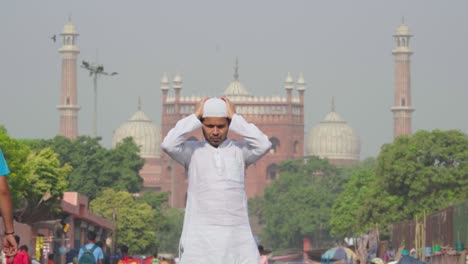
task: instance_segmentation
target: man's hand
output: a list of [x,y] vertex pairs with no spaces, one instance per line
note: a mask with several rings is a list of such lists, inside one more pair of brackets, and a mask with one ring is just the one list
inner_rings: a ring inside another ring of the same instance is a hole
[[236,112],[234,104],[225,96],[220,97],[224,102],[225,100],[227,111],[227,117],[230,119],[232,119],[233,116]]
[[5,254],[6,257],[11,257],[15,255],[16,255],[18,247],[18,246],[15,239],[13,235],[5,235],[3,239],[3,250]]
[[209,99],[209,97],[205,97],[197,103],[195,108],[195,112],[194,113],[198,119],[201,119],[203,115],[203,108],[205,101]]

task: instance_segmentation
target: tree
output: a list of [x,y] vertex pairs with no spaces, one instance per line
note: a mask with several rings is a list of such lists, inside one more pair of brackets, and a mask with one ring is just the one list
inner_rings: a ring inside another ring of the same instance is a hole
[[[336,197],[341,191],[342,187],[346,180],[342,175],[341,171],[327,161],[314,157],[308,157],[306,162],[299,160],[286,161],[280,164],[280,178],[269,185],[265,190],[263,211],[265,218],[265,227],[262,232],[261,236],[265,243],[270,243],[273,248],[280,249],[286,249],[290,248],[301,249],[303,238],[313,234],[318,234],[325,230],[329,229],[328,221],[331,213],[331,208]],[[329,238],[321,237],[319,242],[323,242]]]
[[379,184],[389,195],[388,199],[384,201],[388,207],[392,201],[392,210],[385,208],[388,214],[395,214],[400,216],[398,220],[411,219],[425,211],[428,212],[444,208],[452,204],[460,202],[468,198],[468,138],[466,134],[455,130],[445,131],[435,130],[431,132],[420,131],[411,136],[404,136],[397,138],[393,144],[384,145],[378,157],[378,163],[376,172],[379,178]]
[[375,158],[369,158],[365,160],[348,166],[343,171],[344,175],[349,175],[349,181],[345,184],[342,192],[338,196],[333,205],[330,222],[331,231],[334,236],[342,237],[353,236],[360,234],[364,231],[367,231],[367,226],[360,222],[363,213],[362,206],[371,196],[372,191],[376,186],[376,176],[375,172],[376,162]]
[[361,217],[363,205],[371,195],[375,185],[376,177],[374,171],[371,169],[361,169],[353,173],[349,181],[345,186],[343,191],[334,202],[330,222],[332,235],[344,237],[351,236],[356,236],[367,230],[366,229],[367,227],[364,223],[358,222],[363,218]]
[[158,232],[159,243],[158,248],[158,252],[163,252],[177,254],[179,247],[179,242],[182,231],[184,218],[184,213],[183,209],[173,208],[167,208],[164,212],[164,217],[165,221]]
[[70,172],[71,168],[68,164],[61,165],[58,159],[58,155],[51,148],[45,148],[36,152],[29,149],[22,141],[16,140],[8,136],[5,129],[0,129],[0,145],[5,154],[11,173],[8,177],[11,188],[11,194],[15,211],[15,217],[18,221],[30,224],[34,222],[43,220],[54,216],[60,213],[59,207],[63,192],[67,188],[66,175]]
[[27,159],[26,166],[29,173],[24,176],[30,184],[30,188],[25,193],[25,197],[28,202],[28,205],[24,212],[22,212],[21,217],[23,221],[28,222],[38,221],[42,218],[47,218],[47,214],[44,213],[44,208],[46,212],[58,215],[61,211],[60,206],[60,202],[67,187],[66,176],[73,169],[67,164],[61,166],[58,158],[58,154],[49,148],[44,148],[37,153],[31,152]]
[[116,246],[123,244],[129,246],[129,251],[136,253],[144,253],[153,252],[156,247],[155,245],[157,240],[156,233],[154,226],[156,225],[155,221],[154,212],[149,205],[145,203],[137,202],[131,194],[125,191],[116,191],[112,189],[105,189],[100,196],[90,202],[90,209],[94,212],[111,221],[117,226],[116,235]]
[[75,191],[86,195],[91,200],[95,198],[96,194],[107,188],[112,188],[116,190],[124,190],[132,193],[137,192],[141,189],[142,181],[138,174],[144,163],[138,154],[139,150],[131,138],[125,139],[113,149],[105,149],[99,143],[100,138],[91,138],[87,136],[81,136],[74,140],[69,139],[61,136],[58,136],[50,140],[32,140],[26,141],[28,145],[35,149],[40,149],[46,147],[50,147],[59,154],[59,157],[62,164],[70,164],[73,168],[66,178],[69,183],[68,190]]
[[257,236],[259,235],[261,231],[265,224],[264,207],[263,197],[257,196],[254,197],[248,200],[249,220],[253,234]]
[[11,173],[8,176],[8,183],[10,188],[10,192],[12,203],[14,208],[25,208],[27,202],[24,197],[25,197],[27,191],[30,187],[29,183],[24,175],[26,175],[29,173],[27,167],[24,165],[27,164],[27,159],[30,152],[30,149],[13,138],[10,137],[4,127],[0,126],[0,146],[7,162]]

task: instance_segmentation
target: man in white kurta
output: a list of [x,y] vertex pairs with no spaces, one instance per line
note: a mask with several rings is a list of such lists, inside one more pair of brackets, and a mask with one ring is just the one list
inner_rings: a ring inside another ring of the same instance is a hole
[[[188,173],[188,189],[183,230],[180,241],[180,264],[199,263],[218,264],[222,263],[241,264],[255,264],[260,263],[260,257],[249,224],[246,193],[244,180],[246,168],[265,154],[271,146],[267,136],[260,131],[255,125],[247,123],[242,116],[236,114],[234,106],[226,97],[219,98],[204,99],[197,105],[195,113],[179,120],[174,128],[170,130],[161,145],[163,150],[175,160],[183,165]],[[186,141],[185,134],[201,127],[206,141]],[[226,138],[229,130],[243,137],[245,141],[236,141]]]

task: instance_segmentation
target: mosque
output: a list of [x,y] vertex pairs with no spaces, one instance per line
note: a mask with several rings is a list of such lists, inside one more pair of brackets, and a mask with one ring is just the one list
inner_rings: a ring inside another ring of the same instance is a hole
[[[335,110],[334,102],[332,102],[331,110],[320,123],[305,133],[304,95],[306,90],[306,83],[302,73],[299,73],[295,81],[289,72],[286,76],[284,84],[285,95],[264,97],[252,95],[239,78],[239,67],[237,61],[234,70],[233,79],[222,92],[236,105],[236,111],[248,121],[259,127],[269,138],[273,146],[265,156],[247,169],[245,182],[248,197],[261,196],[265,187],[279,177],[278,171],[279,165],[282,161],[313,155],[328,159],[331,163],[339,165],[355,163],[360,160],[360,138],[356,132]],[[142,110],[140,102],[136,112],[114,132],[112,140],[113,147],[127,137],[132,137],[140,149],[140,155],[146,162],[140,173],[143,180],[144,191],[161,191],[169,193],[170,204],[175,207],[184,207],[187,189],[187,180],[184,168],[160,150],[161,140],[176,123],[180,119],[193,113],[197,102],[201,100],[201,96],[182,96],[183,82],[181,74],[176,74],[170,83],[168,75],[164,73],[160,82],[162,97],[161,125],[153,123]],[[78,34],[72,23],[68,21],[62,34],[63,44],[59,51],[62,55],[62,75],[60,103],[57,107],[60,114],[60,125],[59,134],[74,139],[78,134],[77,116],[80,108],[77,103],[76,88],[76,65],[79,52],[76,41]],[[412,53],[409,47],[410,31],[403,22],[393,36],[396,42],[396,47],[392,52],[395,58],[395,100],[391,110],[394,116],[394,137],[411,133],[411,114],[414,110],[411,101],[410,78],[410,57]],[[187,140],[204,140],[200,129],[188,135]],[[238,139],[238,135],[228,135]]]

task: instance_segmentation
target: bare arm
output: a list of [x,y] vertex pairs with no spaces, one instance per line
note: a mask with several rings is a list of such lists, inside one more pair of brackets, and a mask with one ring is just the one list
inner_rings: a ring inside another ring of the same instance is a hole
[[13,212],[12,207],[10,193],[8,185],[6,176],[0,176],[0,211],[3,218],[4,225],[5,231],[5,235],[3,239],[3,243],[4,251],[6,256],[12,256],[16,254],[18,245],[17,246],[16,241],[14,238]]

